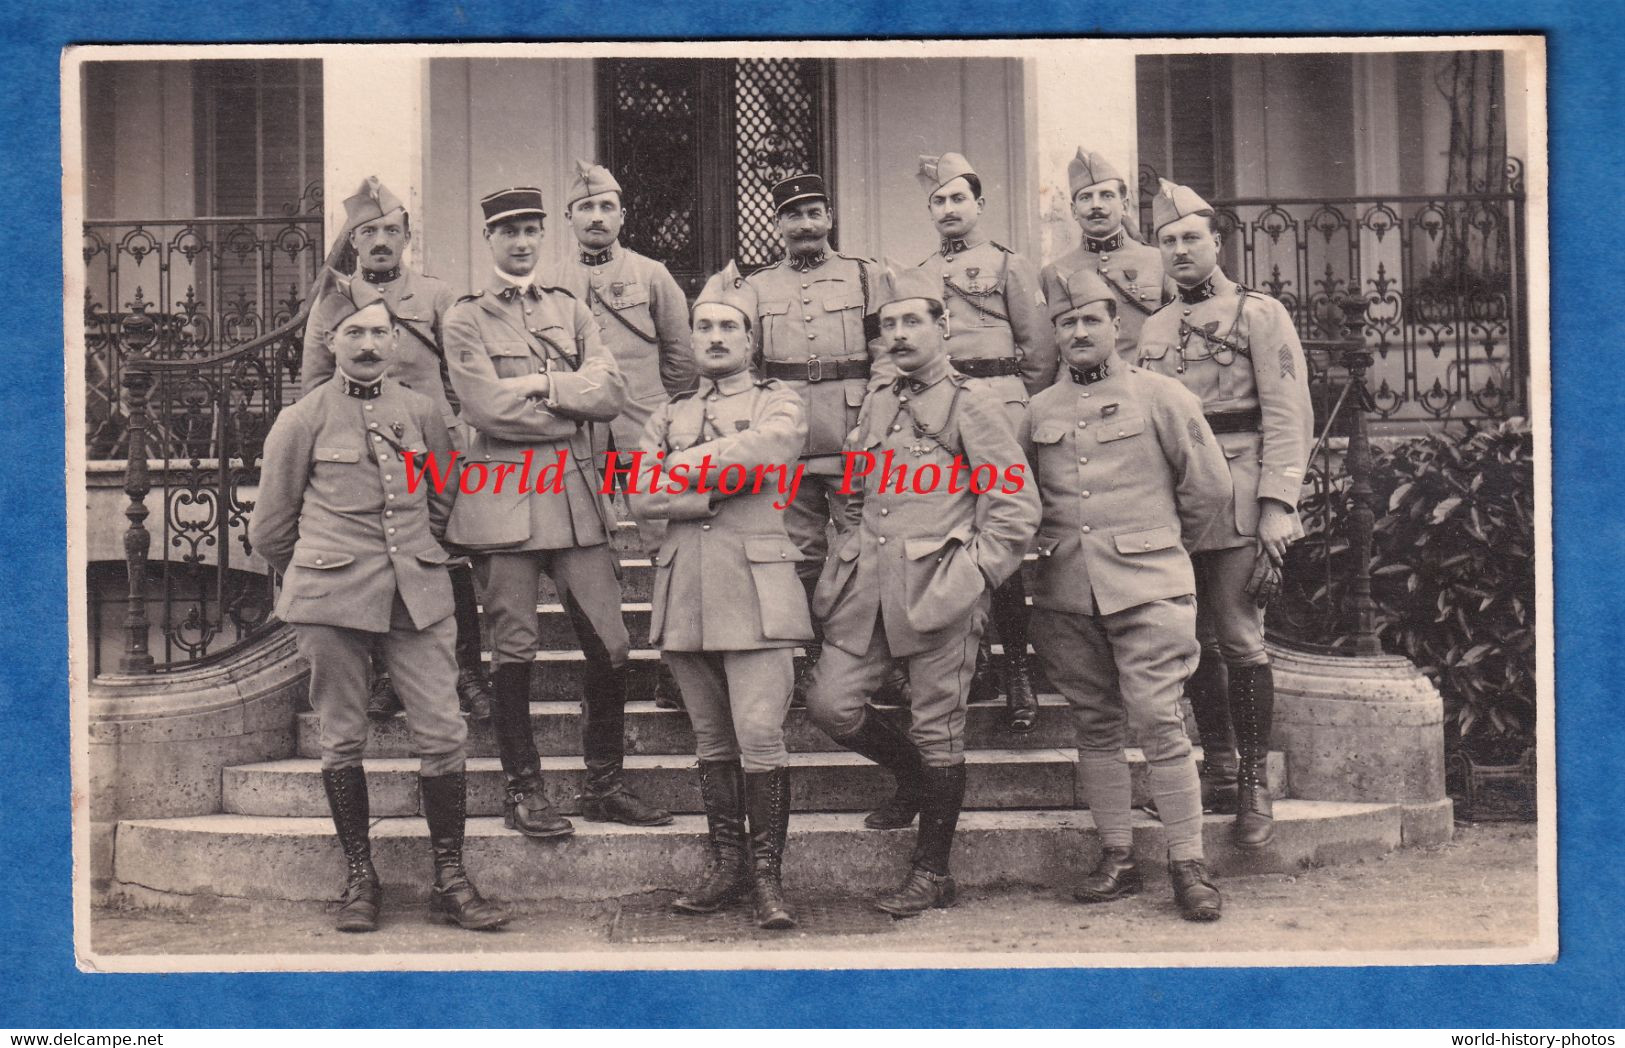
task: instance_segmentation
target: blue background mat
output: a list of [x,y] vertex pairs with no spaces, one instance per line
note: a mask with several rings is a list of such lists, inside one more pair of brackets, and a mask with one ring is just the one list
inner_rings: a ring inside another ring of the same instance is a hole
[[[1625,545],[1616,488],[1625,438],[1620,227],[1625,212],[1621,6],[1600,1],[1534,4],[1489,0],[1449,7],[1397,0],[1105,5],[1001,0],[770,5],[720,1],[661,11],[651,5],[430,3],[348,5],[131,0],[115,5],[9,4],[0,19],[0,74],[6,86],[0,145],[0,198],[8,204],[0,335],[0,532],[10,538],[0,569],[0,865],[4,883],[0,1027],[633,1025],[1439,1025],[1477,1028],[1622,1026],[1620,813],[1625,806],[1616,688],[1625,651],[1615,621]],[[950,972],[495,974],[84,975],[72,960],[64,530],[60,151],[57,89],[60,48],[71,43],[280,41],[561,39],[746,37],[1128,35],[1492,31],[1548,33],[1552,194],[1552,263],[1561,947],[1561,962],[1546,967]]]

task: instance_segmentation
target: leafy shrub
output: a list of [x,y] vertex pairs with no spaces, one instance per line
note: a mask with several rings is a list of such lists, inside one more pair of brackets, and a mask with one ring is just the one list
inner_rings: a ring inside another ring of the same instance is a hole
[[[1468,423],[1373,450],[1373,507],[1376,513],[1370,569],[1382,650],[1406,655],[1438,686],[1446,703],[1447,745],[1461,746],[1482,762],[1513,762],[1533,738],[1535,709],[1535,548],[1532,434],[1524,418],[1493,424]],[[1302,511],[1309,530],[1331,528],[1330,541],[1305,541],[1292,548],[1288,579],[1321,580],[1299,594],[1297,600],[1324,607],[1328,598],[1342,608],[1353,567],[1348,533],[1350,480],[1344,472],[1333,481],[1329,495],[1305,498]],[[1314,643],[1344,645],[1349,641],[1346,629],[1300,638]]]

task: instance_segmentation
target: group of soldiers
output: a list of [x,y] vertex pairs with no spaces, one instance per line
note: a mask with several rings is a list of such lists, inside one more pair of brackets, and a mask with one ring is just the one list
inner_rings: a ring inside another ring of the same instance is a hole
[[[672,901],[676,911],[705,914],[749,897],[762,928],[796,926],[780,884],[792,796],[783,725],[794,702],[834,741],[890,770],[895,791],[864,823],[879,830],[919,825],[909,870],[875,905],[899,917],[955,903],[949,856],[964,795],[967,703],[1005,694],[1007,730],[1030,731],[1038,719],[1027,649],[1075,712],[1081,790],[1101,837],[1101,859],[1073,888],[1081,902],[1105,902],[1139,891],[1126,745],[1144,749],[1178,909],[1187,920],[1217,920],[1222,902],[1203,861],[1203,811],[1232,812],[1236,846],[1267,847],[1274,831],[1265,772],[1274,690],[1261,622],[1287,545],[1302,533],[1294,510],[1310,447],[1311,415],[1303,350],[1283,307],[1222,274],[1213,211],[1192,189],[1165,182],[1153,205],[1153,246],[1132,232],[1125,179],[1103,156],[1080,147],[1067,172],[1081,246],[1042,270],[980,232],[984,185],[964,155],[921,157],[917,174],[941,248],[914,267],[834,251],[832,195],[820,175],[800,174],[771,187],[783,259],[745,276],[731,262],[689,303],[665,266],[618,242],[626,211],[620,184],[605,167],[578,161],[564,209],[580,252],[549,284],[537,272],[546,214],[538,189],[503,189],[480,201],[494,270],[470,296],[401,266],[412,235],[406,208],[373,177],[345,202],[347,223],[311,298],[300,400],[281,414],[268,437],[250,539],[284,581],[277,608],[311,665],[310,700],[320,717],[323,779],[348,872],[336,924],[350,932],[375,928],[382,891],[371,861],[363,754],[369,719],[397,695],[414,738],[434,863],[433,910],[466,928],[497,928],[508,914],[477,891],[463,867],[466,718],[491,720],[505,777],[504,824],[533,838],[574,832],[545,796],[530,718],[540,573],[548,573],[582,647],[583,817],[653,827],[673,817],[627,789],[622,768],[629,638],[622,616],[611,504],[595,467],[612,450],[683,462],[805,470],[794,500],[780,511],[776,492],[629,489],[626,501],[654,568],[650,639],[662,652],[660,703],[684,708],[694,730],[710,857],[700,881]],[[544,491],[407,484],[407,459],[453,449],[489,468],[568,453],[563,485]],[[1026,484],[905,491],[842,482],[847,451],[949,469],[1026,465]],[[1180,711],[1188,693],[1206,758],[1199,773]],[[481,668],[481,608],[492,646],[490,679]],[[1020,566],[1034,552],[1030,606]]]

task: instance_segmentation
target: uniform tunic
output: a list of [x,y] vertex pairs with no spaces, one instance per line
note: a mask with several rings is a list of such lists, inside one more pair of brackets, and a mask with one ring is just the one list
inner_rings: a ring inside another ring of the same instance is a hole
[[[656,559],[650,633],[680,684],[702,761],[741,758],[747,771],[767,771],[786,761],[782,728],[792,691],[794,646],[813,637],[805,594],[794,569],[802,557],[785,530],[783,512],[773,506],[785,497],[772,482],[753,495],[749,486],[737,494],[652,491],[653,471],[647,468],[632,504],[650,517],[671,521]],[[714,478],[726,466],[794,468],[807,431],[800,397],[779,380],[755,380],[748,371],[716,380],[702,379],[697,393],[681,395],[656,411],[645,430],[641,446],[648,463],[656,452],[666,452],[665,468],[712,458]]]
[[[1029,261],[975,232],[968,237],[945,241],[940,251],[919,263],[920,268],[935,271],[941,276],[948,327],[948,353],[952,361],[1016,358],[1021,374],[977,380],[1005,404],[1025,404],[1026,395],[1047,387],[1055,378],[1057,357],[1036,272]],[[1012,412],[1012,426],[1019,412]]]
[[[534,285],[521,289],[496,275],[487,290],[458,302],[446,317],[444,337],[449,369],[468,429],[466,463],[487,469],[484,486],[459,496],[447,527],[448,541],[485,553],[480,565],[496,663],[528,662],[537,651],[538,633],[535,606],[540,570],[550,571],[560,588],[572,592],[616,663],[625,659],[628,646],[609,545],[613,519],[596,465],[590,422],[610,422],[622,409],[624,383],[588,309],[565,290]],[[502,380],[545,372],[551,377],[546,399],[527,396]],[[554,465],[564,451],[563,491],[533,490],[538,472]],[[506,464],[522,470],[531,452],[529,485],[521,492],[516,471],[498,488],[495,468]]]
[[[860,483],[848,510],[848,532],[819,579],[812,610],[824,620],[825,646],[809,695],[809,711],[822,729],[838,738],[856,729],[868,697],[888,671],[893,656],[910,658],[911,736],[932,765],[962,762],[964,710],[989,596],[1019,565],[1039,521],[1040,497],[1025,470],[1025,459],[1000,405],[953,373],[944,359],[871,394],[852,442],[853,449],[875,455],[876,471]],[[885,453],[911,472],[935,465],[940,482],[926,490],[880,488]],[[999,481],[983,494],[950,490],[950,470],[957,455],[967,471],[986,464],[997,470]],[[1007,468],[1022,466],[1021,485],[1005,482]]]
[[581,251],[564,269],[562,283],[580,302],[587,304],[626,384],[626,399],[621,412],[611,425],[617,447],[624,451],[636,450],[646,421],[672,395],[694,387],[695,369],[689,343],[688,304],[683,291],[663,264],[616,243],[601,252]]
[[[1229,464],[1234,490],[1234,513],[1218,522],[1192,547],[1198,576],[1199,634],[1204,644],[1215,643],[1230,665],[1265,664],[1262,611],[1244,592],[1256,553],[1260,500],[1268,497],[1296,509],[1313,437],[1313,411],[1308,389],[1308,369],[1300,339],[1285,308],[1274,298],[1240,287],[1216,269],[1207,281],[1191,289],[1181,288],[1177,298],[1144,323],[1138,352],[1143,367],[1177,379],[1198,396],[1208,417],[1236,412],[1257,412],[1257,432],[1218,433],[1217,438]],[[1303,532],[1294,511],[1291,519],[1299,536]]]
[[[430,398],[448,426],[455,423],[454,410],[447,396],[446,380],[440,354],[430,345],[440,340],[443,320],[458,296],[447,282],[400,267],[397,278],[375,284],[402,328],[395,354],[389,365],[388,375],[408,388]],[[325,338],[333,326],[317,303],[317,311],[306,326],[301,365],[301,397],[322,386],[334,375],[335,360]],[[357,279],[366,279],[366,271],[358,271]]]
[[1034,545],[1038,557],[1031,594],[1035,610],[1034,645],[1049,677],[1074,707],[1083,749],[1121,750],[1128,722],[1151,761],[1183,756],[1190,751],[1177,705],[1197,652],[1193,569],[1185,547],[1230,509],[1231,483],[1222,452],[1202,416],[1200,402],[1177,382],[1123,364],[1080,373],[1068,368],[1056,385],[1034,397],[1018,438],[1033,465],[1045,512]]
[[832,519],[838,528],[845,517],[845,498],[837,493],[844,439],[856,423],[867,386],[867,377],[825,378],[823,368],[834,365],[867,366],[871,357],[864,319],[870,315],[878,274],[874,262],[827,251],[809,263],[788,257],[747,277],[759,297],[755,325],[762,362],[790,364],[806,369],[806,377],[789,377],[782,380],[802,398],[808,433],[801,455],[807,474],[792,505],[786,510],[786,525],[793,542],[802,553],[801,576],[808,586],[815,580],[827,556],[827,526]]
[[299,647],[311,665],[311,701],[321,718],[324,767],[359,766],[368,731],[365,714],[373,640],[382,635],[382,653],[405,707],[425,774],[444,774],[462,769],[466,733],[455,694],[453,599],[447,568],[448,554],[440,544],[455,492],[434,493],[427,482],[408,490],[404,453],[448,455],[451,447],[443,422],[432,401],[387,379],[363,388],[339,375],[280,414],[267,437],[256,506],[249,527],[250,542],[284,578],[275,613],[294,627]]
[[1157,248],[1139,243],[1121,231],[1101,241],[1086,235],[1082,244],[1045,267],[1042,276],[1042,287],[1064,286],[1067,277],[1081,269],[1091,268],[1104,279],[1116,295],[1120,327],[1116,345],[1117,358],[1124,364],[1136,363],[1139,336],[1146,319],[1172,297],[1171,282],[1164,277],[1161,253]]

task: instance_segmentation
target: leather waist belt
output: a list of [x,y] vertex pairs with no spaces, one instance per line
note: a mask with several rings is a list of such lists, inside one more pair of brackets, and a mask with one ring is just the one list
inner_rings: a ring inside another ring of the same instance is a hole
[[988,378],[1007,375],[1018,376],[1022,373],[1019,361],[1013,357],[979,358],[961,359],[950,357],[950,365],[963,376],[974,378]]
[[1260,432],[1261,426],[1261,412],[1257,409],[1220,412],[1204,415],[1215,434]]
[[871,366],[868,360],[824,360],[814,357],[802,362],[768,360],[763,363],[763,373],[765,377],[794,381],[803,381],[811,383],[848,379],[866,379],[870,376]]

